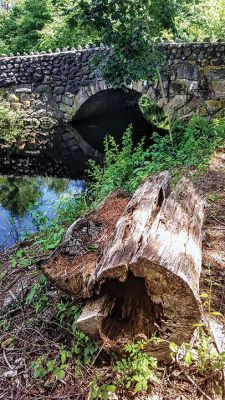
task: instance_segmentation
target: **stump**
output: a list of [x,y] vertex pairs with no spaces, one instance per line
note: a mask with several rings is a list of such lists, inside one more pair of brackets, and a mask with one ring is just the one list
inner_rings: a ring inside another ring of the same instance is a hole
[[165,353],[169,342],[174,341],[179,345],[190,338],[194,329],[193,324],[198,322],[201,317],[201,305],[198,293],[201,268],[202,252],[202,228],[205,202],[190,180],[183,177],[173,192],[170,191],[170,177],[168,173],[164,172],[146,180],[136,191],[118,222],[113,236],[105,248],[101,258],[90,276],[88,284],[89,292],[98,296],[86,305],[78,322],[78,328],[94,338],[101,338],[105,345],[119,351],[124,344],[139,337],[150,338],[153,334],[161,337],[162,341],[151,346],[150,351],[160,356]]

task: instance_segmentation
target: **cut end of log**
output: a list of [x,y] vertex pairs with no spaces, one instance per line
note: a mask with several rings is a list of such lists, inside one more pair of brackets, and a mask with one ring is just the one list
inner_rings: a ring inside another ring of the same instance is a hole
[[[102,297],[108,296],[108,301],[112,306],[108,315],[101,319],[98,325],[98,335],[106,346],[116,350],[121,349],[125,343],[132,341],[140,335],[149,339],[155,334],[163,340],[159,344],[150,346],[149,350],[154,353],[165,355],[165,349],[168,349],[169,342],[175,342],[179,345],[189,340],[194,329],[193,325],[201,319],[201,305],[198,293],[201,264],[201,248],[202,242],[201,231],[204,213],[204,201],[191,182],[185,178],[180,181],[174,192],[170,193],[170,176],[166,173],[162,173],[145,181],[137,190],[117,224],[114,234],[89,281],[89,285],[99,294],[98,303]],[[89,312],[89,303],[83,311],[92,326],[93,316]],[[88,324],[86,324],[85,333],[91,335]]]
[[[136,276],[129,270],[126,280],[120,283],[117,279],[112,279],[105,282],[102,286],[100,297],[87,303],[78,322],[78,328],[88,335],[96,339],[101,339],[104,346],[116,351],[121,351],[126,343],[134,341],[139,337],[149,339],[156,336],[162,340],[156,347],[154,343],[150,344],[148,350],[159,358],[164,357],[170,342],[174,342],[179,345],[188,340],[194,329],[193,324],[197,323],[201,317],[201,308],[199,299],[195,297],[189,287],[182,282],[179,278],[165,274],[160,268],[154,265],[151,268],[148,264],[148,279]],[[102,300],[107,298],[107,303],[111,306],[107,309],[107,313],[98,308],[99,304],[102,304]],[[146,261],[143,261],[142,267],[146,267]],[[97,310],[97,314],[93,313],[93,309]],[[84,319],[86,323],[79,323]]]

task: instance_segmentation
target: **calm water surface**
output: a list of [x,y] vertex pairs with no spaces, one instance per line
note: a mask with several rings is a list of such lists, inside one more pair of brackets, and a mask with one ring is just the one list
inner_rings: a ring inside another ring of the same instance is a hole
[[36,226],[33,218],[37,212],[41,212],[46,217],[51,220],[55,217],[56,209],[62,199],[69,196],[71,197],[84,191],[85,185],[84,181],[78,180],[72,180],[52,178],[36,177],[8,177],[0,176],[0,251],[16,243],[22,235],[28,232],[36,232]]

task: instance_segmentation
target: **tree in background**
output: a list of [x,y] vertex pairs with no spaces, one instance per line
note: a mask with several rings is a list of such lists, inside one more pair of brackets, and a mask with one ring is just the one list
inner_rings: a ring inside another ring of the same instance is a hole
[[[73,4],[73,0],[60,1],[62,0],[15,0],[12,2],[5,2],[0,11],[0,53],[8,53],[26,52],[53,49],[60,47],[83,45],[93,42],[99,38],[95,30],[75,17],[76,11],[71,10]],[[10,7],[6,6],[10,3]]]
[[176,20],[176,26],[180,37],[191,40],[197,36],[201,41],[205,36],[210,37],[213,41],[217,38],[225,39],[225,0],[201,0],[186,7],[185,14],[181,13]]
[[[27,52],[31,51],[53,49],[60,47],[75,47],[80,44],[84,45],[91,42],[101,41],[112,44],[117,53],[120,69],[115,80],[126,72],[135,79],[136,72],[139,68],[138,76],[146,76],[146,70],[143,66],[147,60],[143,58],[141,64],[138,54],[146,54],[150,39],[165,35],[176,36],[192,40],[196,35],[201,39],[206,36],[210,36],[213,40],[217,37],[225,38],[225,0],[129,0],[123,1],[117,0],[0,0],[0,53],[6,53]],[[110,70],[114,67],[108,64]],[[127,59],[130,61],[128,66]]]
[[46,24],[40,32],[40,37],[38,45],[40,49],[46,50],[51,49],[66,47],[76,47],[79,45],[84,46],[89,43],[94,43],[99,40],[99,36],[97,31],[92,27],[79,19],[77,11],[73,9],[73,1],[71,0],[64,1],[56,0],[53,5],[52,21]]
[[[125,1],[117,0],[81,0],[76,3],[77,14],[83,22],[94,28],[99,34],[103,43],[110,46],[113,50],[115,56],[105,61],[101,65],[105,78],[114,76],[114,83],[118,85],[123,81],[126,85],[134,81],[149,78],[149,72],[154,73],[155,68],[151,68],[155,65],[149,51],[151,44],[155,44],[162,34],[164,30],[175,33],[175,18],[185,3],[183,0],[144,0],[129,0]],[[154,61],[156,58],[156,54],[154,54]]]
[[0,15],[0,52],[28,52],[36,49],[40,37],[39,34],[40,30],[48,23],[52,20],[51,12],[52,12],[51,0],[26,0],[22,1],[18,1],[11,9],[2,11]]

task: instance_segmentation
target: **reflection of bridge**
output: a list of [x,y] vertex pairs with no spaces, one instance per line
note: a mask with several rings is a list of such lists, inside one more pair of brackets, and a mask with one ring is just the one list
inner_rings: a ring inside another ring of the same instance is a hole
[[[70,121],[74,118],[82,118],[102,112],[107,103],[116,110],[124,106],[124,96],[118,94],[113,96],[113,89],[100,78],[95,77],[92,67],[92,57],[98,55],[105,57],[109,54],[110,50],[102,46],[98,47],[88,47],[78,50],[70,50],[64,49],[60,52],[44,54],[46,53],[0,58],[0,79],[1,95],[7,97],[15,107],[20,102],[32,119],[37,119],[41,124],[43,129],[51,127],[51,119],[55,121]],[[193,112],[209,113],[215,113],[223,108],[225,96],[225,44],[219,42],[214,44],[206,43],[185,43],[163,44],[162,48],[165,58],[164,65],[162,71],[163,80],[171,111],[183,115],[188,115]],[[148,94],[151,99],[162,105],[162,98],[158,84],[147,84],[143,82],[138,82],[129,87],[134,91],[127,95],[128,103],[144,93]]]

